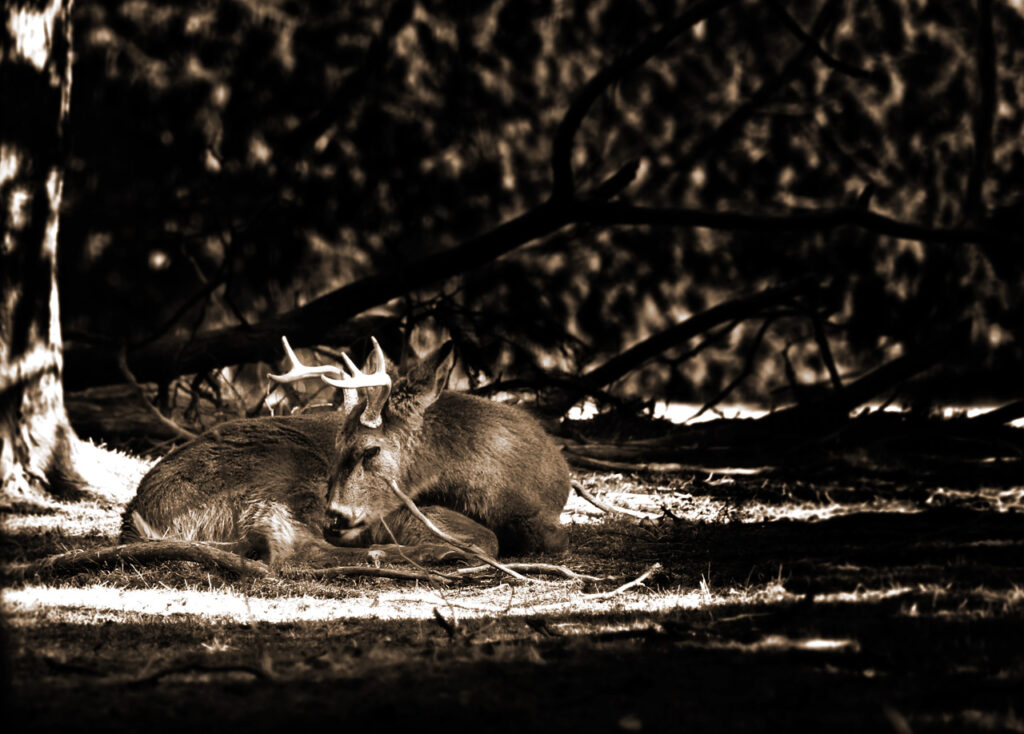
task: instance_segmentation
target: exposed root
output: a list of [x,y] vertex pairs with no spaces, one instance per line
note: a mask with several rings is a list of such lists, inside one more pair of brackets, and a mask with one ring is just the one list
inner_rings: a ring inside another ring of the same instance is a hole
[[6,580],[22,580],[28,577],[70,575],[103,567],[109,567],[132,563],[148,564],[169,561],[189,561],[228,571],[241,576],[251,575],[264,576],[273,575],[270,567],[263,562],[244,558],[234,553],[193,541],[157,540],[86,550],[75,550],[32,561],[8,563],[0,567],[0,575]]

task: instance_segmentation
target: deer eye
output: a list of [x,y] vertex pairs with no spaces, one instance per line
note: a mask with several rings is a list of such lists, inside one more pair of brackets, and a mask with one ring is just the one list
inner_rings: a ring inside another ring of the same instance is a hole
[[370,446],[365,450],[363,454],[362,459],[364,466],[370,464],[373,460],[380,452],[380,446]]

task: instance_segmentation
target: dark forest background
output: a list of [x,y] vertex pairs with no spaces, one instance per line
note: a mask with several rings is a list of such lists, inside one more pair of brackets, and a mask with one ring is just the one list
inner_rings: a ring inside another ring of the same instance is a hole
[[[967,401],[1011,397],[1021,362],[1024,261],[1017,251],[1024,218],[1024,48],[1024,16],[1016,3],[879,0],[759,2],[524,1],[508,2],[238,1],[164,3],[109,0],[76,3],[73,98],[59,263],[68,388],[121,381],[110,356],[122,350],[139,380],[161,383],[164,400],[178,371],[199,374],[185,383],[253,387],[254,403],[266,369],[224,373],[225,365],[278,357],[280,332],[305,345],[348,346],[373,332],[395,360],[409,342],[419,351],[448,337],[456,341],[469,387],[525,376],[534,387],[585,374],[636,343],[665,333],[656,350],[598,386],[617,396],[703,402],[719,396],[776,404],[798,397],[802,388],[840,384],[925,345],[949,380],[886,397]],[[430,260],[537,207],[564,208],[565,226],[477,263]],[[703,21],[681,24],[672,41],[643,64],[621,64],[573,129],[563,118],[590,79],[696,8]],[[706,310],[776,287],[785,290],[674,339],[668,329]],[[558,190],[551,164],[562,154],[571,161],[571,189]],[[379,285],[430,272],[396,299]],[[321,298],[370,278],[348,301]],[[571,214],[576,201],[597,203],[581,216]],[[204,334],[202,355],[181,356]],[[214,355],[210,344],[227,342],[240,347]]]

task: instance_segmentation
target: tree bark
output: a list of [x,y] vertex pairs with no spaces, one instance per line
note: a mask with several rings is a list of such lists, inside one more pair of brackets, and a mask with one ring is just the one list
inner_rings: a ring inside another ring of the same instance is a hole
[[71,454],[76,439],[66,416],[61,382],[62,360],[56,268],[56,251],[63,178],[65,128],[69,108],[71,81],[71,0],[59,0],[48,5],[4,3],[0,37],[0,95],[6,108],[0,119],[0,216],[3,225],[0,246],[0,483],[0,503],[37,502],[48,494],[72,494],[84,484],[72,467]]

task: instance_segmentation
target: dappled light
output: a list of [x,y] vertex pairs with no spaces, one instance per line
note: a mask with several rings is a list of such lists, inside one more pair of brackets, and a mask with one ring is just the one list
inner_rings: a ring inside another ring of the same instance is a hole
[[358,0],[53,0],[6,5],[0,23],[0,227],[0,556],[4,715],[27,730],[261,731],[440,729],[457,732],[632,731],[1024,731],[1024,404],[1020,390],[1024,349],[1024,5],[1017,0],[514,1]]

